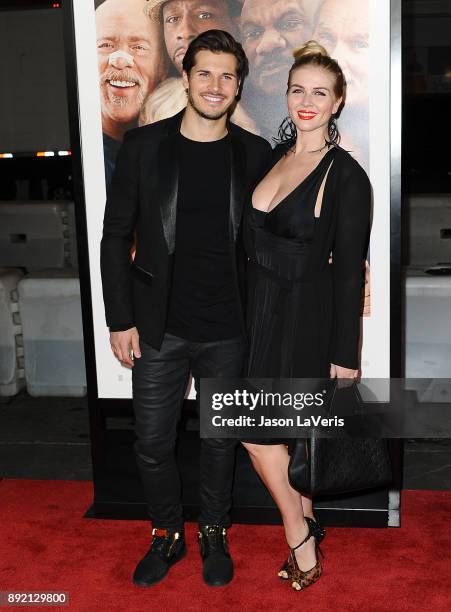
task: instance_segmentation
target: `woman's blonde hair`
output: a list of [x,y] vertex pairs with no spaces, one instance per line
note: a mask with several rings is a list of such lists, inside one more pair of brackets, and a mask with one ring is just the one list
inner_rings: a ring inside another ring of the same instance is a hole
[[[341,98],[342,101],[336,115],[331,117],[328,128],[328,139],[331,144],[338,145],[340,141],[340,135],[336,123],[336,118],[340,113],[344,105],[346,94],[346,81],[343,73],[337,61],[330,57],[326,49],[316,41],[310,40],[293,51],[294,62],[289,71],[287,89],[287,93],[291,83],[292,73],[298,68],[311,65],[321,67],[335,76],[334,93],[337,99]],[[297,132],[293,123],[288,116],[281,124],[276,142],[283,142],[292,144],[296,140]]]
[[302,66],[311,65],[319,66],[332,73],[335,78],[334,92],[337,98],[345,98],[346,90],[346,81],[341,68],[336,60],[330,57],[326,49],[315,40],[310,40],[293,51],[294,62],[290,69],[288,79],[288,87],[289,87],[293,71]]
[[293,54],[295,61],[300,59],[309,55],[320,55],[325,57],[329,57],[329,55],[325,48],[316,41],[310,40],[298,48],[294,49]]

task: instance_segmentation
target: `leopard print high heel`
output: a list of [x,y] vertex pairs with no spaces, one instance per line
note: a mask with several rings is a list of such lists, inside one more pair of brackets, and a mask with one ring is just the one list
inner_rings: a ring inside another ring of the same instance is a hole
[[[309,517],[304,517],[309,527],[309,534],[311,528],[313,533],[312,535],[315,539],[317,546],[324,540],[326,533],[318,521]],[[290,562],[290,557],[285,560],[278,573],[278,575],[281,579],[286,580],[291,579],[290,570],[291,567]],[[321,550],[321,554],[323,554]]]
[[318,551],[323,555],[315,539],[316,564],[312,568],[307,571],[302,570],[299,568],[295,554],[295,551],[308,541],[315,533],[315,527],[313,519],[305,517],[306,522],[308,526],[308,533],[302,542],[290,550],[290,555],[288,561],[288,572],[289,576],[292,581],[291,587],[298,591],[303,590],[317,581],[320,577],[322,573],[322,568],[321,563],[318,557]]

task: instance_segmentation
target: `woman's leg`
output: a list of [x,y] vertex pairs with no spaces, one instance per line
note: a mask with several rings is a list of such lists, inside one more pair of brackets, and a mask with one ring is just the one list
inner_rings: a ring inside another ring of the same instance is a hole
[[[248,451],[255,469],[267,488],[278,507],[283,521],[287,542],[290,548],[297,546],[307,534],[308,530],[304,516],[313,517],[312,501],[308,498],[301,497],[300,493],[291,487],[288,478],[288,469],[289,457],[287,447],[283,445],[268,445],[243,443]],[[316,558],[314,538],[310,538],[303,546],[296,550],[296,556],[300,570],[307,571],[316,564]]]

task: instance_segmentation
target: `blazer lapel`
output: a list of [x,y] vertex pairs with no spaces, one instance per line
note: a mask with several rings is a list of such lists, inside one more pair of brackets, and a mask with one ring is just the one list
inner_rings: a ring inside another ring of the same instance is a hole
[[230,233],[230,238],[234,243],[236,240],[238,231],[241,221],[244,202],[245,191],[244,178],[246,175],[246,162],[244,148],[239,138],[234,135],[232,126],[231,133],[231,161],[230,168],[231,172],[230,193],[230,215],[229,219]]
[[[168,136],[161,141],[158,151],[158,177],[157,186],[163,230],[169,254],[173,254],[175,250],[176,220],[179,174],[179,165],[177,151],[177,137],[184,111],[175,116],[169,125]],[[230,187],[230,208],[229,221],[230,239],[235,242],[241,221],[244,202],[245,190],[244,178],[247,170],[244,146],[234,132],[233,125],[229,125],[231,137],[230,158],[231,162],[230,167],[231,176]]]
[[181,122],[177,121],[170,125],[170,133],[161,141],[158,151],[158,165],[157,194],[159,202],[164,235],[169,255],[173,254],[175,249],[176,218],[179,174],[179,165],[177,151],[177,138],[179,123]]

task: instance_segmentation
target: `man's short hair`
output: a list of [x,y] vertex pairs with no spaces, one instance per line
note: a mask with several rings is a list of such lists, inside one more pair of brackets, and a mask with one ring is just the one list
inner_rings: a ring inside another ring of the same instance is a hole
[[196,59],[196,55],[199,51],[206,50],[216,53],[227,53],[232,55],[236,58],[237,70],[237,75],[239,82],[239,88],[237,98],[239,100],[245,79],[249,72],[248,59],[240,43],[236,41],[230,33],[222,30],[212,29],[201,33],[191,42],[186,52],[182,63],[183,69],[188,75],[195,64]]

